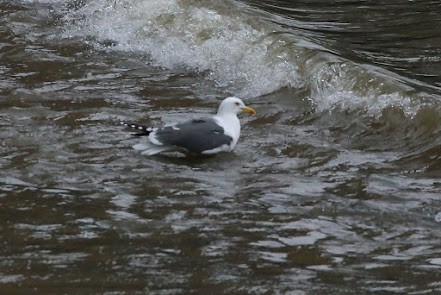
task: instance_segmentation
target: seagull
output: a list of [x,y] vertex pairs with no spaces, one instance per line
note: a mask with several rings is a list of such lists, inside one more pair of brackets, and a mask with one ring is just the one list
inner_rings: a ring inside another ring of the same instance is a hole
[[241,126],[237,115],[243,111],[251,115],[257,114],[254,109],[245,105],[242,100],[236,97],[227,97],[221,102],[216,115],[209,117],[193,119],[160,127],[150,127],[142,125],[123,122],[121,124],[130,128],[139,130],[140,132],[133,135],[138,136],[146,136],[148,141],[144,144],[136,144],[134,148],[149,156],[164,152],[179,151],[188,154],[193,154],[210,155],[222,152],[229,152],[233,150],[237,143],[240,135]]

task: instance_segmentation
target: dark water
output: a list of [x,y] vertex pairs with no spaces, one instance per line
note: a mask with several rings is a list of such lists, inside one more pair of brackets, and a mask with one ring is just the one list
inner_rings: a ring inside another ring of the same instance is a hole
[[[260,1],[202,1],[180,0],[150,1],[70,1],[0,1],[0,169],[0,289],[2,294],[435,294],[441,291],[441,102],[440,98],[441,4],[437,1]],[[155,125],[213,112],[223,97],[236,94],[257,110],[257,117],[242,117],[243,133],[235,152],[208,158],[172,156],[144,157],[131,147],[139,141],[116,123],[124,119]]]

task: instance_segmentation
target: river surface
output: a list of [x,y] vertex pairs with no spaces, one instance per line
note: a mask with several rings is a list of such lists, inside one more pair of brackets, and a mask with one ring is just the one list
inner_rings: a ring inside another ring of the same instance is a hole
[[[103,1],[0,0],[0,294],[421,294],[441,294],[441,1],[305,1],[260,0],[252,1],[141,0]],[[187,157],[177,154],[146,157],[131,147],[144,139],[134,137],[117,122],[134,121],[153,126],[214,113],[221,99],[234,94],[258,111],[256,117],[242,116],[242,135],[234,152],[208,157]]]

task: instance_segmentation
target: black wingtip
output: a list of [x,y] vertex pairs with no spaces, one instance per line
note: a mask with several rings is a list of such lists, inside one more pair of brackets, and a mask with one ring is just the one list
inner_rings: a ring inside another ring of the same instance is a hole
[[138,136],[136,137],[143,136],[147,136],[150,134],[148,133],[142,132],[144,133],[134,133],[130,135],[134,136]]
[[131,135],[138,136],[148,136],[154,129],[151,127],[146,126],[133,123],[123,122],[123,121],[119,123],[127,128],[136,129],[140,131],[141,132],[133,134]]

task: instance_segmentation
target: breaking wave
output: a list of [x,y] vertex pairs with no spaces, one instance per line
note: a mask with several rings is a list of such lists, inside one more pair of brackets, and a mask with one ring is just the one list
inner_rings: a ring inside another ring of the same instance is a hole
[[170,69],[182,69],[204,75],[225,91],[244,97],[256,97],[274,92],[285,87],[307,90],[309,100],[317,111],[331,110],[337,108],[345,110],[361,110],[373,116],[379,115],[384,108],[391,107],[401,108],[407,116],[413,117],[420,108],[436,101],[429,94],[419,92],[404,82],[399,76],[370,65],[362,65],[340,57],[321,47],[305,40],[294,31],[289,31],[251,15],[243,5],[230,1],[213,1],[169,0],[160,1],[142,0],[107,1],[89,0],[72,5],[63,19],[65,38],[81,38],[92,41],[93,45],[104,51],[137,52],[148,55],[154,65]]

